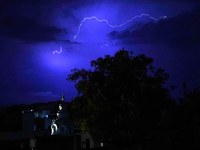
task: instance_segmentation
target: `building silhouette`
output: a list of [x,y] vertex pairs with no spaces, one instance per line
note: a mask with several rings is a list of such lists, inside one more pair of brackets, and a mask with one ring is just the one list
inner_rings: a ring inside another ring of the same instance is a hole
[[59,134],[60,135],[67,135],[65,136],[72,135],[74,132],[74,126],[69,122],[67,110],[67,105],[65,101],[64,94],[62,94],[62,101],[60,105],[59,103],[59,110],[57,114],[57,119],[53,119],[52,121],[51,130],[51,135]]

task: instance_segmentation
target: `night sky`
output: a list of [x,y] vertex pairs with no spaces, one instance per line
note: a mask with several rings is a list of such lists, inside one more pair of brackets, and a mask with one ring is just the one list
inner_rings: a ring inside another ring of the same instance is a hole
[[[165,2],[161,0],[146,0],[142,1],[126,0],[29,0],[0,0],[0,46],[0,105],[27,104],[41,102],[55,101],[62,98],[62,93],[65,93],[66,101],[70,101],[78,95],[73,83],[66,81],[67,76],[73,68],[83,69],[81,68],[90,69],[90,61],[106,55],[114,55],[116,51],[125,47],[126,50],[132,51],[136,55],[144,53],[145,55],[154,59],[153,66],[165,69],[171,75],[164,87],[172,85],[179,86],[171,93],[173,97],[181,97],[182,87],[183,80],[188,84],[188,88],[193,88],[200,85],[200,3],[196,0],[169,0]],[[108,22],[104,21],[98,22],[105,18]],[[94,16],[98,19],[89,19]],[[115,25],[123,25],[114,28]],[[89,18],[84,21],[87,16]]]

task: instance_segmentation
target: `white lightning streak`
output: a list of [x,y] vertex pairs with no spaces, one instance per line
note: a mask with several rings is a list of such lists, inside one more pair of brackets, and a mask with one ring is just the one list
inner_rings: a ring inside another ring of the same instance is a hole
[[59,53],[57,50],[52,52],[54,53],[52,54],[58,53],[59,55],[62,51],[62,47],[60,45],[60,49]]
[[[84,18],[81,22],[78,28],[77,34],[74,36],[73,35],[74,41],[74,43],[80,31],[81,27],[86,20],[95,19],[99,22],[106,22],[108,26],[113,27],[111,28],[115,28],[123,26],[129,22],[130,22],[135,19],[138,18],[143,17],[141,16],[146,16],[153,20],[158,21],[160,19],[165,19],[167,16],[160,17],[156,19],[156,18],[153,17],[148,14],[140,14],[142,15],[138,15],[123,23],[118,25],[113,25],[109,24],[108,20],[104,19],[100,20],[95,16],[89,17]],[[58,53],[59,55],[62,51],[62,47],[60,45],[60,51],[58,52],[57,50],[53,52],[53,54]],[[111,43],[106,43],[108,44],[104,44],[101,48],[104,48],[102,47],[107,46]]]
[[145,16],[149,17],[149,18],[154,20],[157,21],[162,18],[163,19],[167,18],[166,17],[166,16],[161,17],[157,18],[157,19],[153,17],[148,14],[140,14],[142,15],[138,15],[134,17],[129,20],[126,21],[126,22],[119,25],[113,25],[109,24],[109,22],[105,19],[99,20],[96,16],[88,17],[84,18],[82,22],[80,23],[77,33],[74,37],[74,43],[76,39],[76,38],[78,35],[80,31],[81,26],[82,26],[85,21],[91,19],[95,19],[99,22],[106,22],[107,24],[108,25],[113,28],[120,27],[124,25],[129,22],[130,22],[135,19],[138,18],[143,17],[141,16]]

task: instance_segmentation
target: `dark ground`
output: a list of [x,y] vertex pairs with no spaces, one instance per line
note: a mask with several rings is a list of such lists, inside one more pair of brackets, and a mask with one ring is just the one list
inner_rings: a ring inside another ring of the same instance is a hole
[[[73,137],[55,136],[39,136],[34,138],[37,139],[36,146],[36,150],[53,150],[57,149],[62,150],[73,150]],[[0,150],[28,150],[30,149],[29,142],[30,139],[19,139],[19,140],[1,141],[0,142]]]

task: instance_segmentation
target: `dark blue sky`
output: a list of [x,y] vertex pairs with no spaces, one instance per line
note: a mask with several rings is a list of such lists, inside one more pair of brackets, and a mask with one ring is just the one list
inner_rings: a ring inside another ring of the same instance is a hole
[[[179,86],[171,93],[173,97],[181,96],[183,80],[187,83],[189,88],[200,86],[200,53],[199,49],[200,43],[200,3],[196,0],[170,0],[166,2],[159,0],[143,0],[145,1],[122,0],[61,0],[57,1],[49,0],[1,0],[0,5],[0,62],[0,83],[1,87],[0,92],[0,105],[22,104],[28,104],[38,102],[46,102],[60,99],[64,92],[67,102],[76,97],[77,93],[74,87],[74,83],[66,81],[67,75],[75,68],[81,69],[82,68],[90,69],[90,61],[108,54],[113,55],[117,51],[123,47],[127,50],[133,51],[135,55],[144,53],[145,55],[154,59],[154,66],[163,68],[171,75],[165,86],[174,85]],[[99,22],[95,19],[85,20],[80,27],[80,32],[78,32],[80,23],[87,17],[96,16],[99,20],[106,19],[110,25],[119,25],[124,23],[134,17],[142,14],[148,14],[156,19],[160,17],[167,16],[165,19],[160,19],[156,21],[147,16],[138,17],[118,28],[111,27],[105,22]],[[60,51],[62,46],[62,53],[53,53],[55,50]],[[74,42],[74,35],[77,35]]]

